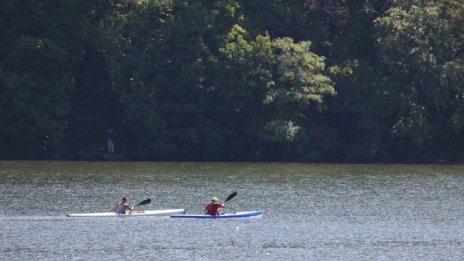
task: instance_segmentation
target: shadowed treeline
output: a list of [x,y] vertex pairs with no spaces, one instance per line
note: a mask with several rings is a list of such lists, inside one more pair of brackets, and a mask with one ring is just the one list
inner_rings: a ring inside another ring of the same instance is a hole
[[114,142],[115,154],[123,154],[125,159],[148,160],[196,160],[358,162],[423,162],[460,161],[464,159],[464,27],[464,3],[459,0],[348,0],[344,1],[324,0],[187,0],[2,0],[0,7],[0,159],[95,159],[107,152],[107,138]]

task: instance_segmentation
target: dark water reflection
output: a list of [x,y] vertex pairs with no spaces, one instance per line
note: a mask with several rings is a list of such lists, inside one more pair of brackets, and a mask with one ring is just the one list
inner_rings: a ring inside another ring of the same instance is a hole
[[[459,165],[356,165],[229,163],[183,163],[55,162],[16,162],[2,161],[0,165],[0,189],[3,201],[0,216],[3,228],[0,238],[0,260],[24,260],[30,258],[38,260],[106,260],[143,258],[147,260],[213,260],[219,258],[226,260],[419,260],[464,260],[464,201],[464,167]],[[66,213],[108,211],[123,194],[135,203],[149,197],[154,201],[144,209],[186,208],[189,213],[201,213],[203,205],[214,195],[223,199],[233,191],[238,191],[238,196],[229,202],[225,211],[263,210],[264,215],[261,219],[241,220],[175,220],[153,217],[127,218],[89,218],[73,219],[64,217]]]

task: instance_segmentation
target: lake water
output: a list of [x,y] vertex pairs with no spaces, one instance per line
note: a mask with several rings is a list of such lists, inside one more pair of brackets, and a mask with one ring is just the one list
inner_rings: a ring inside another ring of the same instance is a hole
[[[464,165],[380,165],[229,163],[71,162],[0,161],[0,193],[2,200],[0,215],[2,230],[0,234],[0,260],[131,260],[139,258],[146,260],[387,260],[464,260]],[[234,220],[203,220],[171,219],[167,217],[97,218],[67,218],[66,213],[94,212],[109,211],[124,194],[132,204],[150,197],[153,202],[139,209],[156,209],[185,208],[188,213],[201,213],[205,204],[215,195],[224,200],[234,190],[239,194],[226,204],[225,212],[263,210],[262,218]]]

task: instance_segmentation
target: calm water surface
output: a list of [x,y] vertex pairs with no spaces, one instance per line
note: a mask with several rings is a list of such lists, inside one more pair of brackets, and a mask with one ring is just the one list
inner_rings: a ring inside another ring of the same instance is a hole
[[[464,166],[456,165],[333,165],[311,164],[221,163],[198,163],[38,162],[0,161],[0,193],[2,200],[0,215],[2,230],[0,234],[0,260],[131,260],[138,257],[147,260],[422,260],[464,260]],[[122,195],[127,195],[133,204],[147,198],[152,198],[152,204],[140,208],[148,209],[185,208],[190,213],[201,213],[204,205],[213,196],[224,198],[235,190],[239,194],[227,204],[226,212],[260,210],[264,213],[262,218],[235,220],[180,220],[163,217],[105,218],[66,218],[65,213],[96,212],[109,211]]]

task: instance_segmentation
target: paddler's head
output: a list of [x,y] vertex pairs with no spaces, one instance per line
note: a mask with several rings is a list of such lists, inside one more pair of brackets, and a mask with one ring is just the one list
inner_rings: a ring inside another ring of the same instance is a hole
[[122,200],[123,203],[127,203],[128,200],[127,197],[123,197]]
[[212,200],[212,202],[219,202],[219,198],[217,197],[213,197]]

